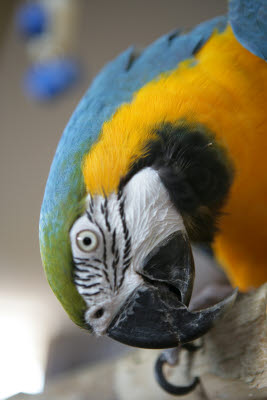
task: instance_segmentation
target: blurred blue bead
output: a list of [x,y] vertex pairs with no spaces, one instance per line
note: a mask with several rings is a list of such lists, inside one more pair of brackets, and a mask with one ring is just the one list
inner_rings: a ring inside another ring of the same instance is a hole
[[15,23],[16,27],[20,34],[28,38],[42,34],[46,30],[48,23],[48,16],[45,8],[41,4],[37,3],[32,3],[25,5],[21,6],[16,13],[15,18]]
[[77,64],[73,59],[55,59],[46,61],[46,62],[35,64],[26,72],[24,79],[24,88],[27,94],[31,97],[37,100],[48,100],[61,93],[75,83],[79,75],[79,69]]

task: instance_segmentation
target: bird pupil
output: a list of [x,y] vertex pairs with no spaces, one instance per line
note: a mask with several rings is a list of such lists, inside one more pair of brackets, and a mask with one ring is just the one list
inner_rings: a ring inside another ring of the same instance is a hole
[[91,238],[89,237],[85,237],[83,240],[84,245],[89,246],[92,242]]

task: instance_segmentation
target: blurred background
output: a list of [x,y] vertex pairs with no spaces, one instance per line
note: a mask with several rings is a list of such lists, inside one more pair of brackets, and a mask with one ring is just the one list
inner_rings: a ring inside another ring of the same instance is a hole
[[[55,29],[45,43],[30,38],[32,33],[27,32],[27,19],[20,9],[30,2],[9,0],[0,2],[0,142],[0,174],[1,178],[0,191],[1,226],[0,251],[0,400],[22,391],[32,393],[42,390],[45,380],[53,379],[66,371],[84,364],[94,363],[107,357],[113,357],[128,349],[123,346],[105,339],[96,339],[81,330],[70,321],[46,282],[40,260],[38,238],[38,225],[39,213],[48,172],[61,134],[77,103],[101,67],[130,45],[135,44],[139,47],[144,47],[161,35],[176,28],[188,29],[205,20],[226,13],[227,0],[139,0],[132,1],[106,0],[54,0],[46,2],[58,6],[55,23],[59,32]],[[31,68],[37,63],[50,61],[54,57],[69,57],[72,61],[71,67],[64,65],[67,80],[47,92],[37,85],[54,77],[42,71],[32,72]],[[59,7],[65,2],[68,6],[66,17],[61,18],[65,11]],[[63,35],[59,41],[57,35]]]

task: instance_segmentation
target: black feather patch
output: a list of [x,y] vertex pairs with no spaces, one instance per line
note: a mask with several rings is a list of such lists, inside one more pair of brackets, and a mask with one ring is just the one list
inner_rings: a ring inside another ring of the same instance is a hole
[[233,178],[233,167],[224,148],[216,142],[216,138],[201,125],[191,125],[184,122],[174,125],[165,123],[155,129],[158,139],[146,144],[143,157],[133,164],[128,174],[121,180],[120,189],[141,169],[149,166],[157,170],[162,181],[168,192],[173,203],[182,215],[190,239],[197,242],[211,242],[217,229],[217,221],[222,207],[226,200]]

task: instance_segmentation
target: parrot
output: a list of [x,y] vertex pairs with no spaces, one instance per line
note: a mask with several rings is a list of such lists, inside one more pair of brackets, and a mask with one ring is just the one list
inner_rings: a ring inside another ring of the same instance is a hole
[[141,52],[131,47],[105,66],[94,80],[74,112],[61,138],[49,173],[40,215],[40,245],[42,262],[50,286],[72,320],[79,326],[97,335],[106,335],[127,345],[145,348],[168,348],[192,341],[204,335],[231,306],[236,298],[236,290],[217,303],[206,308],[192,311],[189,307],[194,281],[193,245],[209,245],[233,285],[243,292],[257,287],[267,280],[266,244],[267,240],[267,178],[264,159],[267,146],[267,2],[263,0],[230,0],[228,14],[202,23],[189,32],[173,31],[158,39]]

